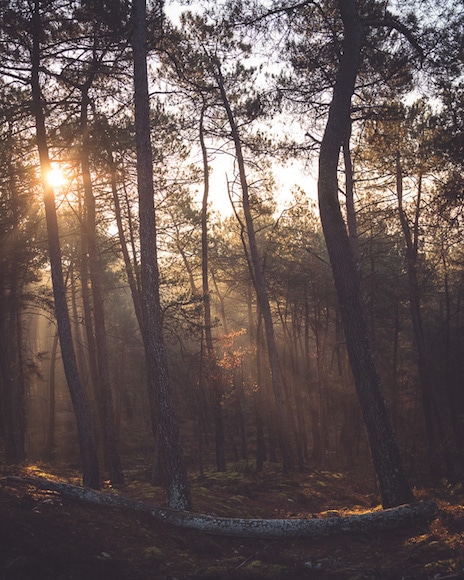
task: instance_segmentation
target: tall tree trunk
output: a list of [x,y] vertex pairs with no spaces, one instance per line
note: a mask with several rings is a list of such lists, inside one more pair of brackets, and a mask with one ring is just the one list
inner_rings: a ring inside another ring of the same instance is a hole
[[85,486],[96,489],[100,488],[98,463],[93,424],[88,403],[80,380],[72,338],[71,327],[62,268],[58,222],[53,189],[47,181],[47,175],[51,167],[49,156],[39,76],[40,64],[40,41],[41,33],[40,0],[34,0],[33,27],[32,26],[33,44],[31,80],[33,113],[35,118],[36,136],[41,169],[48,238],[48,243],[56,316],[64,368],[76,418],[79,442],[83,466],[83,482]]
[[384,509],[412,501],[413,495],[404,473],[396,440],[387,412],[369,338],[360,280],[355,257],[351,246],[338,199],[338,183],[337,172],[341,147],[349,132],[351,99],[354,89],[360,61],[363,32],[356,6],[356,0],[339,0],[338,4],[344,26],[343,52],[337,73],[328,119],[320,149],[318,189],[319,206],[324,235],[330,258],[350,362],[368,436],[372,458]]
[[452,319],[451,310],[451,300],[448,276],[448,267],[445,247],[442,247],[442,260],[444,275],[445,309],[445,326],[444,330],[445,336],[444,342],[445,358],[445,375],[444,379],[445,383],[454,441],[458,451],[459,460],[462,464],[464,457],[464,408],[463,403],[464,393],[459,387],[460,378],[453,363],[453,344],[451,334],[451,323]]
[[225,296],[222,295],[218,285],[214,271],[211,272],[213,282],[215,289],[215,294],[218,300],[219,304],[219,308],[221,315],[221,322],[224,336],[229,334],[228,320],[226,313],[225,300]]
[[[256,324],[256,329],[254,335],[250,332],[249,340],[251,348],[255,347],[256,355],[256,387],[253,391],[253,400],[256,424],[256,472],[262,472],[264,467],[264,463],[266,459],[266,447],[264,431],[265,401],[263,371],[261,356],[261,323],[262,317],[258,315],[258,320]],[[253,318],[251,304],[251,297],[247,300],[248,306],[248,325],[250,329],[254,329],[255,325]],[[247,291],[247,299],[251,293]]]
[[281,448],[284,472],[288,472],[294,469],[295,460],[294,455],[293,434],[292,423],[282,375],[279,363],[279,358],[268,292],[263,263],[259,252],[253,220],[250,207],[249,190],[242,149],[242,145],[237,125],[226,92],[221,71],[218,66],[215,75],[223,105],[226,111],[234,145],[238,168],[242,193],[242,203],[245,220],[255,289],[260,310],[262,314],[264,323],[272,382],[277,411],[279,440]]
[[312,428],[314,435],[314,440],[312,458],[317,463],[323,464],[328,456],[328,433],[327,418],[326,373],[324,367],[324,359],[322,334],[324,330],[321,323],[321,306],[320,302],[315,295],[315,287],[313,283],[314,317],[314,328],[313,328],[316,356],[317,389],[315,395],[316,403],[312,418],[313,422]]
[[[70,289],[71,307],[71,318],[74,341],[76,353],[76,358],[80,377],[86,391],[88,393],[89,377],[84,349],[84,343],[81,336],[80,318],[77,301],[77,294],[78,282],[74,274],[74,260],[70,265],[68,272],[70,280],[69,285]],[[66,280],[65,283],[67,285]]]
[[13,369],[14,365],[11,359],[11,349],[7,343],[12,337],[10,332],[7,339],[4,329],[7,327],[0,322],[0,375],[2,403],[5,437],[5,458],[8,463],[16,464],[26,460],[25,441],[24,391],[22,384],[17,379],[16,374]]
[[[25,398],[24,362],[22,357],[23,345],[21,322],[22,301],[21,297],[24,290],[23,271],[15,266],[3,270],[1,278],[5,275],[4,286],[1,291],[2,305],[0,315],[0,369],[3,385],[2,401],[3,405],[3,415],[5,426],[5,456],[8,463],[20,463],[26,459],[25,435],[26,429],[26,421],[24,404]],[[13,165],[13,155],[14,147],[12,137],[12,128],[9,123],[7,137],[8,158],[7,165],[8,184],[10,196],[11,222],[11,228],[9,242],[9,249],[13,248],[11,259],[15,261],[15,255],[20,243],[18,236],[21,218],[20,213],[15,171]]]
[[400,309],[399,300],[395,297],[394,327],[393,336],[393,350],[392,357],[391,380],[391,413],[394,425],[398,424],[399,418],[399,370],[398,366],[399,352],[400,318]]
[[49,411],[47,431],[47,436],[45,453],[47,459],[50,463],[54,462],[56,455],[56,443],[55,439],[56,419],[56,362],[59,336],[57,331],[56,331],[53,338],[52,348],[50,357],[49,378],[49,401],[48,407]]
[[204,137],[204,128],[203,124],[205,109],[203,105],[200,120],[199,135],[202,154],[203,165],[204,187],[201,216],[202,236],[202,287],[204,306],[204,319],[206,350],[206,369],[207,383],[212,394],[213,404],[213,417],[215,432],[216,467],[219,472],[226,472],[224,425],[222,406],[222,400],[223,396],[221,380],[221,370],[217,364],[212,333],[211,299],[209,285],[208,229],[207,228],[209,185],[208,155]]
[[342,145],[343,153],[345,176],[345,186],[346,208],[348,233],[355,259],[359,269],[360,265],[360,259],[359,242],[357,228],[356,212],[354,198],[354,183],[353,166],[350,148],[351,120],[349,133]]
[[110,371],[104,306],[102,272],[97,237],[96,207],[91,178],[89,154],[90,145],[88,121],[88,114],[89,100],[88,91],[93,81],[93,74],[92,72],[81,90],[81,115],[80,119],[82,143],[81,150],[81,166],[86,213],[85,230],[87,241],[89,261],[89,269],[93,302],[97,364],[98,369],[97,397],[102,427],[105,457],[111,483],[115,485],[120,485],[124,483],[124,479],[118,446],[118,438],[116,429]]
[[143,332],[148,374],[148,382],[156,407],[158,428],[164,472],[167,504],[170,508],[187,510],[191,507],[190,492],[186,468],[181,447],[179,430],[174,414],[172,391],[168,376],[167,361],[162,330],[162,313],[160,300],[159,275],[157,256],[152,149],[150,139],[150,115],[147,70],[147,39],[146,0],[133,0],[133,31],[132,42],[134,63],[135,114],[140,231],[142,290],[142,307],[144,326]]
[[85,337],[87,349],[88,367],[92,392],[94,395],[98,384],[98,368],[96,354],[96,344],[93,326],[93,320],[91,298],[89,284],[88,246],[87,244],[86,227],[87,217],[86,217],[84,207],[81,216],[81,248],[80,273],[82,300],[83,315],[84,321]]
[[408,278],[409,303],[417,356],[417,361],[421,390],[425,427],[428,444],[429,462],[432,477],[436,479],[442,474],[440,464],[443,457],[450,478],[453,474],[453,467],[444,439],[444,428],[431,368],[430,368],[426,345],[422,316],[420,289],[418,275],[418,254],[419,218],[421,202],[421,191],[422,175],[419,175],[419,183],[413,229],[412,233],[403,205],[403,175],[400,154],[398,151],[396,163],[396,180],[399,217],[406,244],[406,258]]

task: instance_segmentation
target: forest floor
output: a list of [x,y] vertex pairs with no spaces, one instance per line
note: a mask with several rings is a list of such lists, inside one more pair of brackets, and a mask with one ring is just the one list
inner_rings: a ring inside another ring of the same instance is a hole
[[[13,470],[0,463],[0,580],[126,580],[202,578],[231,579],[367,579],[410,580],[448,578],[464,578],[464,487],[445,484],[431,489],[414,489],[417,499],[434,498],[439,506],[438,517],[429,525],[424,524],[376,534],[354,533],[323,539],[256,540],[221,537],[175,527],[155,521],[148,515],[61,498],[58,494],[38,490],[33,486],[4,478],[10,475],[25,477],[41,476],[79,484],[78,474],[63,466],[27,465]],[[285,518],[351,514],[371,510],[379,502],[371,478],[359,473],[336,473],[324,471],[309,471],[287,477],[271,466],[261,475],[236,465],[225,473],[207,472],[204,477],[192,477],[192,494],[195,512],[231,517]],[[139,467],[126,472],[127,485],[113,492],[163,506],[163,491],[148,484],[148,469]]]

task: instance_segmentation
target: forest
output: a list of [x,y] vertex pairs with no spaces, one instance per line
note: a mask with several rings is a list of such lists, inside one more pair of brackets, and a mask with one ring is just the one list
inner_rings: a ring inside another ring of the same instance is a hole
[[[454,527],[446,562],[402,578],[459,577],[464,569],[464,490],[464,249],[462,244],[464,183],[464,10],[459,2],[338,0],[268,0],[205,2],[150,0],[0,0],[0,472],[5,495],[24,494],[24,484],[47,488],[53,500],[27,489],[33,501],[57,502],[58,479],[95,497],[122,496],[151,501],[174,512],[208,512],[211,503],[243,532],[243,518],[308,518],[307,506],[265,509],[260,487],[274,495],[278,482],[305,495],[324,485],[327,496],[309,512],[380,506],[377,514],[436,501]],[[85,571],[85,578],[171,578],[154,552],[148,553],[156,575]],[[2,578],[83,578],[13,570],[7,566]],[[311,565],[298,575],[255,569],[248,577],[306,577]],[[251,499],[247,509],[221,510],[231,498]],[[232,571],[244,574],[249,562],[244,556]],[[388,576],[332,576],[399,578],[397,568]]]

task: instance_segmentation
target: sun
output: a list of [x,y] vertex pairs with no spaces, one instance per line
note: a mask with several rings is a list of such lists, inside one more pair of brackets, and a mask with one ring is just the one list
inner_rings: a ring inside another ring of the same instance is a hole
[[48,184],[54,188],[57,188],[62,186],[65,184],[66,180],[63,170],[57,166],[51,168],[46,175],[46,179]]

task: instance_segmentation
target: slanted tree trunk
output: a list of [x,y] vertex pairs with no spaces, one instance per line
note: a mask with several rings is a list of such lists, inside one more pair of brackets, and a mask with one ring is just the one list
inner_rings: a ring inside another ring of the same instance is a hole
[[263,317],[270,368],[277,413],[279,440],[282,453],[283,471],[288,472],[293,470],[295,466],[292,423],[282,375],[279,363],[279,358],[267,286],[262,259],[259,252],[250,204],[248,183],[242,149],[242,144],[234,115],[227,96],[221,71],[218,65],[215,74],[223,105],[226,111],[234,145],[237,162],[242,193],[242,203],[246,226],[253,280],[260,311]]
[[111,186],[116,222],[118,230],[118,234],[124,261],[126,273],[131,294],[138,323],[141,331],[143,326],[140,296],[140,290],[136,278],[133,265],[129,253],[125,236],[122,218],[120,201],[118,193],[116,165],[113,152],[107,143],[108,162],[111,178]]
[[148,375],[148,385],[156,407],[157,425],[159,435],[157,442],[160,446],[164,472],[167,505],[172,508],[186,510],[191,508],[190,492],[186,468],[181,447],[179,429],[174,415],[173,398],[168,374],[166,354],[162,330],[162,312],[160,300],[159,275],[157,256],[152,150],[150,138],[150,115],[147,70],[147,45],[146,0],[133,0],[133,32],[132,41],[134,65],[135,111],[136,145],[137,151],[137,174],[139,205],[142,290],[142,315],[144,324],[143,335]]
[[57,322],[64,368],[76,418],[79,442],[83,466],[83,482],[85,486],[96,489],[100,488],[98,463],[93,424],[87,399],[80,380],[72,337],[70,320],[63,277],[58,222],[53,189],[45,178],[51,167],[49,155],[39,76],[40,64],[40,43],[41,31],[40,4],[39,0],[35,0],[34,7],[32,32],[33,38],[32,67],[31,76],[32,98],[32,105],[36,128],[36,137],[41,169],[48,238],[48,243],[56,317]]
[[370,342],[359,275],[355,257],[348,235],[338,199],[338,181],[337,174],[340,150],[349,133],[351,98],[353,94],[360,61],[363,32],[356,6],[356,0],[339,0],[338,4],[344,26],[343,51],[339,66],[327,123],[320,149],[318,187],[319,207],[324,235],[330,258],[350,362],[368,436],[373,463],[384,508],[400,505],[413,500],[413,495],[404,473],[396,440],[387,412]]

